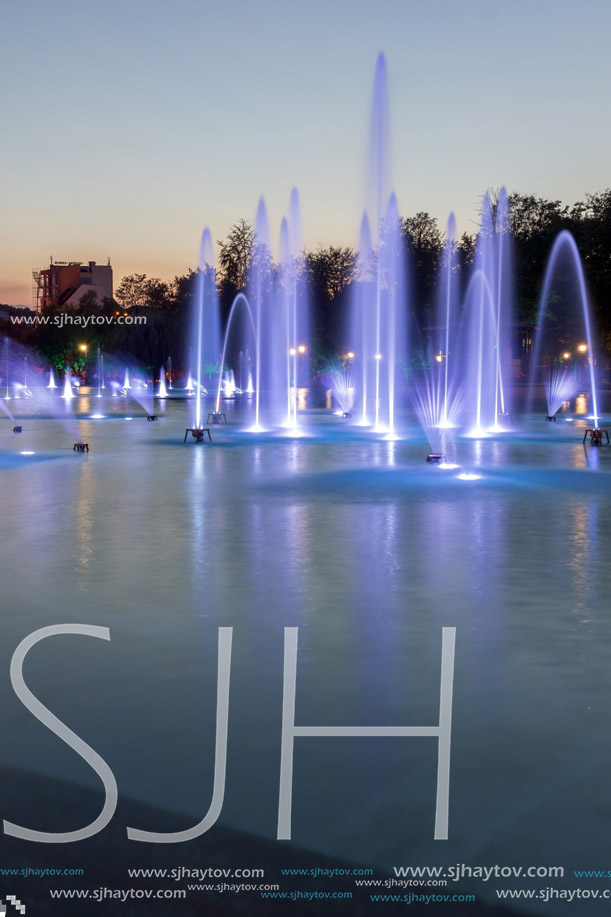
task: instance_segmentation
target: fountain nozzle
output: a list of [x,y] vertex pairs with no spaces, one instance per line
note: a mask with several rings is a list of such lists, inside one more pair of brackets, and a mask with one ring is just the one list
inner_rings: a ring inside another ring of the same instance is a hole
[[444,456],[439,453],[429,453],[426,458],[426,463],[438,464],[444,461]]
[[600,446],[603,445],[603,436],[606,436],[606,443],[609,444],[610,442],[609,434],[608,430],[596,427],[591,429],[586,429],[584,433],[583,441],[584,445],[589,434],[590,438],[590,445]]

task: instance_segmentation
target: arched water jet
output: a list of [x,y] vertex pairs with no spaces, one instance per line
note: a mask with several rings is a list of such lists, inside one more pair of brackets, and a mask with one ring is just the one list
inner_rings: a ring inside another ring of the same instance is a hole
[[533,365],[534,373],[531,382],[529,398],[529,409],[532,410],[533,391],[536,378],[545,328],[545,313],[555,275],[561,255],[567,251],[577,284],[582,313],[587,344],[587,357],[591,390],[593,422],[595,431],[599,429],[599,415],[595,374],[595,365],[596,361],[586,283],[578,248],[574,238],[568,230],[564,230],[556,237],[547,265],[539,309],[539,319],[533,355]]
[[[230,311],[224,337],[223,348],[221,358],[221,372],[219,375],[219,380],[215,404],[215,413],[220,413],[220,400],[222,392],[222,379],[228,341],[234,315],[237,306],[243,303],[245,305],[255,339],[257,335],[256,326],[251,307],[247,297],[242,293],[238,293],[234,299]],[[260,361],[256,352],[255,356],[256,364]],[[259,423],[256,423],[257,428]]]

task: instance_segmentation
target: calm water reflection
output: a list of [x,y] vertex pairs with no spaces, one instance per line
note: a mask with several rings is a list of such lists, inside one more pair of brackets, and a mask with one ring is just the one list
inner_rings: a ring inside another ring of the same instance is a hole
[[[215,431],[212,447],[181,444],[187,417],[183,403],[169,402],[158,424],[112,418],[81,423],[92,450],[88,456],[73,456],[61,427],[49,420],[32,421],[19,443],[5,437],[3,514],[0,518],[4,620],[0,658],[5,674],[15,645],[36,627],[78,620],[111,627],[111,644],[59,637],[33,650],[26,674],[32,689],[110,762],[123,793],[199,817],[209,804],[213,761],[217,627],[235,627],[227,791],[222,821],[257,834],[274,836],[277,805],[284,626],[299,626],[297,722],[304,724],[434,724],[438,715],[441,627],[457,626],[450,839],[442,848],[432,842],[436,755],[432,740],[297,740],[292,838],[301,845],[373,865],[449,862],[552,863],[595,868],[611,825],[607,783],[611,719],[610,565],[610,451],[582,448],[577,425],[528,423],[506,437],[456,442],[457,460],[465,470],[479,469],[481,480],[465,481],[424,463],[427,445],[417,437],[390,443],[326,419],[312,419],[311,437],[254,437],[233,427]],[[97,785],[91,772],[21,708],[4,678],[2,760]],[[36,456],[19,456],[26,442]]]

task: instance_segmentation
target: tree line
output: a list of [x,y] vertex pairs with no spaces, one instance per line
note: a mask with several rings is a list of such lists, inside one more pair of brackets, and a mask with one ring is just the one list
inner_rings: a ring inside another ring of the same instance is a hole
[[[572,204],[516,193],[509,195],[510,228],[513,239],[515,321],[535,325],[546,263],[554,241],[560,230],[570,230],[580,251],[600,343],[607,355],[611,355],[611,188]],[[168,282],[138,273],[123,278],[112,299],[99,304],[91,292],[80,299],[79,310],[84,314],[125,310],[131,314],[146,313],[147,323],[139,326],[91,325],[84,334],[48,325],[34,330],[20,325],[18,335],[42,351],[59,366],[78,339],[94,347],[126,353],[152,367],[159,367],[171,354],[176,366],[187,361],[186,346],[195,300],[198,270],[192,269]],[[332,357],[349,347],[345,326],[351,288],[359,280],[359,257],[355,247],[328,245],[303,253],[300,268],[310,304],[312,336],[309,351],[321,361]],[[408,270],[410,303],[406,304],[423,327],[432,322],[446,235],[436,219],[424,211],[399,219]],[[256,259],[263,257],[252,224],[242,218],[232,226],[225,239],[219,240],[216,279],[223,327],[236,294],[247,290]],[[476,253],[477,229],[475,225],[472,233],[465,232],[457,242],[457,267],[464,290]],[[268,271],[272,277],[279,269],[266,254]],[[15,325],[7,332],[15,336]]]

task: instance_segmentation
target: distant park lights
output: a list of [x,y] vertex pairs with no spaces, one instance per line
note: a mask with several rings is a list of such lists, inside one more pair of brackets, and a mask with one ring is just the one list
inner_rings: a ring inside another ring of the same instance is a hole
[[565,352],[562,354],[562,358],[565,360],[567,360],[571,358],[571,353],[569,352]]
[[88,345],[83,343],[84,344],[80,344],[79,347],[80,351],[84,353],[87,351],[88,347]]
[[292,346],[289,350],[289,355],[293,357],[295,356],[297,352],[295,348],[293,347]]
[[375,360],[379,361],[383,358],[381,353],[375,353],[374,356]]
[[299,345],[297,349],[298,349],[299,354],[303,355],[306,353],[306,349],[305,345]]
[[582,344],[578,345],[578,351],[581,353],[586,353],[588,349],[588,346],[585,344]]
[[353,360],[355,355],[354,352],[350,351],[346,354],[346,359],[351,360]]

